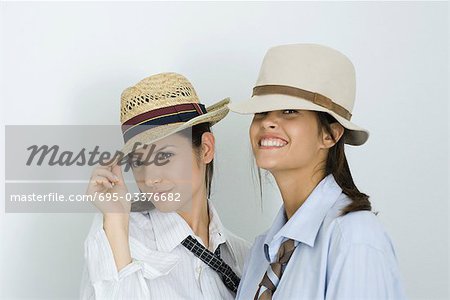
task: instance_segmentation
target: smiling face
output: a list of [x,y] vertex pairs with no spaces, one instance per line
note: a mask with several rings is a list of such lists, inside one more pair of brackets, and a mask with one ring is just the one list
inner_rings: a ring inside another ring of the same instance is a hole
[[250,127],[250,138],[253,151],[258,167],[265,169],[273,173],[279,171],[303,168],[313,167],[325,159],[327,154],[323,149],[328,148],[323,142],[323,137],[320,133],[316,112],[303,110],[280,110],[260,113],[256,113]]
[[204,171],[199,164],[190,139],[178,134],[174,134],[170,136],[145,147],[137,150],[132,154],[131,165],[136,182],[141,192],[146,194],[152,202],[158,210],[165,212],[184,210],[188,209],[194,195],[200,191],[204,186],[203,181],[203,175]]

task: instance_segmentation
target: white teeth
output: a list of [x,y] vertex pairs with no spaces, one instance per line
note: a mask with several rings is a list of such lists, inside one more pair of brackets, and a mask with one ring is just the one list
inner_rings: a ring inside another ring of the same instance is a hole
[[262,145],[260,146],[271,147],[282,147],[286,145],[288,143],[280,139],[262,139],[260,143]]

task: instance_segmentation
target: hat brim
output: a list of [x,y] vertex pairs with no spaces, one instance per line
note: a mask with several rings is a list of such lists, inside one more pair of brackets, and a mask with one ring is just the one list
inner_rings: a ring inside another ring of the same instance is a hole
[[[136,135],[127,142],[125,144],[121,151],[125,155],[127,155],[133,151],[139,149],[145,145],[150,144],[169,136],[180,131],[201,123],[208,123],[212,126],[216,124],[226,116],[229,112],[228,105],[230,102],[230,98],[226,98],[206,108],[207,113],[201,115],[186,122],[181,122],[158,126],[153,127]],[[140,146],[134,148],[135,143],[140,143]]]
[[242,114],[251,114],[263,112],[287,109],[296,109],[318,111],[325,112],[333,116],[343,127],[347,129],[343,138],[346,144],[357,146],[364,144],[368,140],[369,134],[368,130],[361,127],[340,116],[332,111],[307,100],[292,96],[281,94],[272,94],[266,95],[253,96],[251,99],[237,103],[233,102],[228,105],[229,109],[234,112]]

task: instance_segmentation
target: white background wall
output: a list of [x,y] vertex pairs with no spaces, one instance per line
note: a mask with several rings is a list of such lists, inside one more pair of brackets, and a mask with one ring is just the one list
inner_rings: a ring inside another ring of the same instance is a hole
[[[395,244],[408,295],[412,299],[449,299],[448,223],[449,177],[448,3],[338,3],[1,3],[0,77],[1,124],[119,124],[119,96],[123,89],[152,74],[165,71],[177,71],[190,78],[204,103],[209,104],[229,95],[235,102],[249,97],[265,51],[272,45],[302,42],[322,43],[340,50],[353,60],[357,73],[357,99],[353,121],[371,130],[371,137],[364,147],[347,149],[354,177],[361,190],[371,195],[373,205]],[[82,245],[93,215],[71,214],[6,214],[0,211],[0,299],[65,299],[77,297],[82,261]],[[260,210],[251,176],[250,149],[246,135],[251,118],[232,114],[214,129],[218,142],[214,200],[226,226],[250,241],[269,226],[281,202],[274,187],[268,190],[264,199],[264,212]],[[4,185],[0,186],[0,194],[4,202]],[[4,143],[4,129],[0,134]],[[4,144],[0,156],[4,157]]]

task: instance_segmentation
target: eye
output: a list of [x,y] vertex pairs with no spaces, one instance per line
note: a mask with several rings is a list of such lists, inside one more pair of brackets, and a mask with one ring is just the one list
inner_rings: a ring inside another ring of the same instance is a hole
[[132,160],[130,164],[132,168],[137,168],[143,165],[143,162],[141,160],[135,159],[136,160]]
[[298,112],[297,110],[287,109],[285,110],[283,110],[282,113],[285,114],[297,114]]
[[256,118],[260,118],[265,116],[269,113],[267,112],[258,112],[260,113],[255,113],[254,116]]
[[174,154],[175,153],[167,152],[158,152],[157,157],[158,155],[158,160],[166,160],[173,156]]

